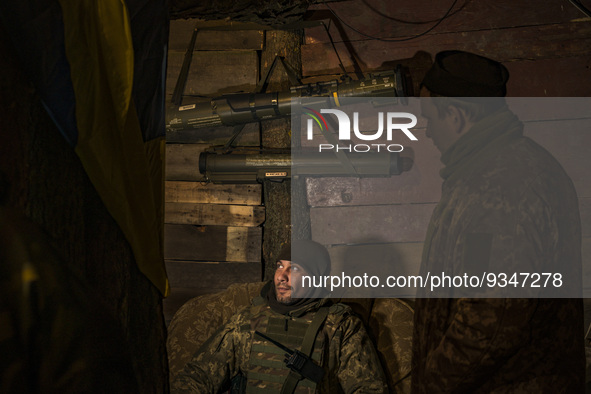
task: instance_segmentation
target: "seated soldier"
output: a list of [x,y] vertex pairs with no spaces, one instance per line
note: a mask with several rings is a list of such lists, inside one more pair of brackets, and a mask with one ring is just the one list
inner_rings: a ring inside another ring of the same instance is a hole
[[299,279],[305,275],[328,275],[331,267],[330,258],[326,249],[315,241],[301,240],[293,243],[294,250],[298,250],[298,261],[291,261],[291,245],[284,247],[278,258],[274,280],[267,283],[251,306],[233,316],[228,323],[214,334],[199,350],[171,384],[171,393],[217,393],[230,387],[237,392],[300,393],[330,393],[334,392],[357,393],[387,393],[385,376],[375,349],[360,319],[353,315],[349,307],[342,304],[332,304],[322,289],[298,287]]

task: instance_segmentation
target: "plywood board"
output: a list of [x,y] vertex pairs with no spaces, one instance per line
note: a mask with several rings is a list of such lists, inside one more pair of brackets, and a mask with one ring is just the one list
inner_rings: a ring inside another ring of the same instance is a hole
[[[418,275],[420,267],[423,243],[385,243],[383,244],[357,245],[343,245],[329,248],[333,268],[330,274],[338,278],[327,283],[329,287],[334,284],[337,288],[331,288],[333,296],[356,297],[366,298],[371,297],[414,297],[414,288],[401,289],[393,287],[387,287],[385,284],[389,277],[397,278]],[[363,277],[364,282],[359,286]]]
[[429,221],[434,208],[436,204],[402,204],[398,205],[364,206],[358,206],[331,208],[312,208],[310,212],[313,239],[325,245],[406,242],[420,242],[424,241]]
[[332,273],[340,272],[350,275],[357,275],[365,273],[373,275],[414,275],[418,274],[420,266],[423,246],[422,242],[414,243],[391,243],[360,245],[341,245],[328,248],[333,268]]

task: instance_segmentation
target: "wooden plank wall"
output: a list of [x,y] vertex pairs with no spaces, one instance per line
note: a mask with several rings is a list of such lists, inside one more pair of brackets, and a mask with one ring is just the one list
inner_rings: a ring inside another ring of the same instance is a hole
[[[467,50],[497,59],[507,66],[511,74],[508,86],[508,95],[518,97],[591,97],[591,19],[586,17],[566,0],[544,0],[535,3],[525,0],[499,0],[492,2],[467,1],[459,3],[450,16],[432,31],[415,39],[398,41],[423,32],[445,13],[451,2],[403,0],[395,2],[352,0],[329,4],[337,15],[363,33],[383,40],[373,39],[355,32],[333,19],[329,25],[334,44],[348,72],[354,72],[354,58],[364,72],[391,68],[398,61],[408,64],[423,64],[416,59],[432,58],[439,51],[453,49]],[[418,270],[423,242],[430,215],[440,196],[440,154],[422,132],[419,125],[419,143],[411,145],[415,163],[410,172],[387,179],[324,178],[306,180],[313,238],[328,246],[335,265],[342,267],[352,274],[367,272],[369,263],[378,261],[378,267],[396,267],[397,272],[413,273]],[[576,119],[564,112],[551,122],[540,123],[526,118],[526,134],[541,144],[556,156],[572,178],[578,191],[583,229],[583,252],[586,278],[591,279],[591,168],[589,151],[591,144],[591,119]],[[340,70],[337,55],[323,27],[314,27],[305,30],[305,43],[302,48],[302,64],[304,75],[309,80],[332,79]],[[313,5],[316,18],[322,19],[329,15],[326,4]],[[426,68],[416,67],[411,70],[416,88]],[[413,21],[433,21],[425,24],[409,24]],[[591,117],[591,111],[582,111]]]
[[[225,144],[232,135],[232,127],[218,127],[167,133],[166,158],[165,217],[165,260],[171,286],[171,294],[164,302],[165,317],[168,322],[176,310],[187,300],[193,297],[222,290],[233,283],[261,281],[262,273],[261,257],[262,225],[265,219],[265,210],[262,204],[262,190],[260,185],[216,185],[205,182],[198,169],[199,154],[212,146]],[[264,32],[256,30],[199,30],[182,104],[199,102],[228,93],[254,92],[259,76],[260,53],[263,49]],[[192,33],[198,24],[196,20],[171,20],[169,44],[167,84],[167,102],[171,101],[172,95]],[[236,142],[237,146],[260,146],[259,124],[248,124]]]

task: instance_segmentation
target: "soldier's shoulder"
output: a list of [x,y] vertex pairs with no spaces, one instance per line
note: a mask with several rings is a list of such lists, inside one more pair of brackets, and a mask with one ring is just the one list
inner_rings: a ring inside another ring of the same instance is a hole
[[343,303],[338,302],[340,303],[335,303],[329,306],[329,314],[340,316],[350,314],[352,313],[352,308],[349,306]]
[[329,307],[329,312],[327,318],[327,324],[335,327],[340,325],[346,321],[358,319],[354,313],[351,307],[345,304],[341,303],[335,303]]
[[233,325],[240,326],[246,322],[250,322],[254,316],[260,313],[260,306],[248,305],[243,305],[238,308],[236,312],[232,315],[228,323],[228,324]]

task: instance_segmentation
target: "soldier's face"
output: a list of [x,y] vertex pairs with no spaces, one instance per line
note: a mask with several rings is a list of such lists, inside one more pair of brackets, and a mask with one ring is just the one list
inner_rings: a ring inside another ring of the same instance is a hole
[[[441,114],[433,102],[434,99],[421,99],[421,114],[427,121],[426,132],[426,136],[432,140],[434,144],[441,153],[444,153],[459,137],[457,126],[452,113],[445,113]],[[429,92],[424,86],[421,90],[421,97],[431,97]]]
[[274,281],[276,296],[277,300],[282,303],[290,303],[294,297],[300,298],[304,296],[299,285],[301,282],[301,277],[309,274],[299,265],[286,260],[281,260],[276,263],[276,269],[274,277]]

